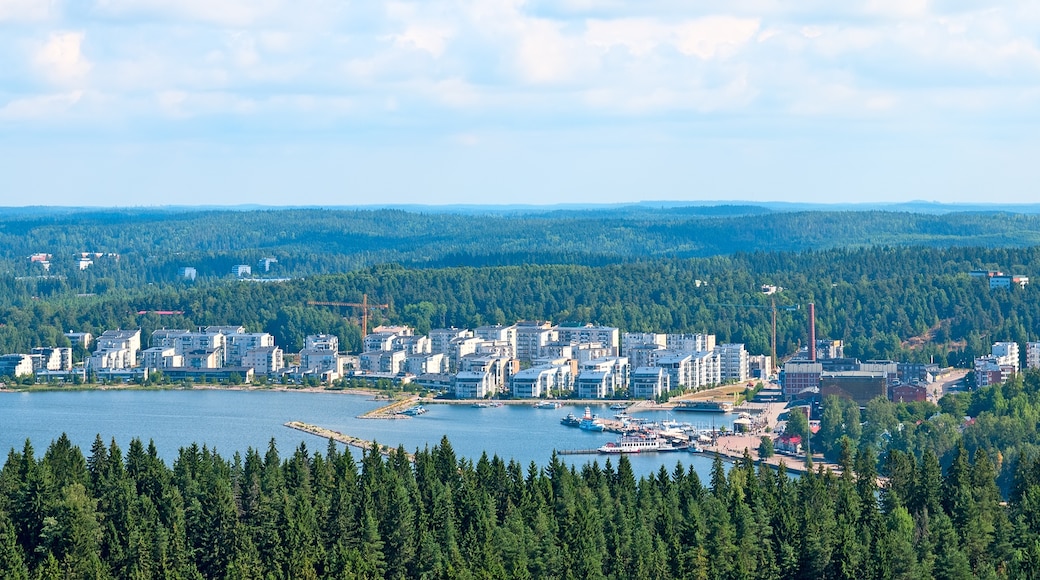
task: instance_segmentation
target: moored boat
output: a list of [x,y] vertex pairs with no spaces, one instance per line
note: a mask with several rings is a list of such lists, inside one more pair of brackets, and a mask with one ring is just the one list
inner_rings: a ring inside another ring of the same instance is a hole
[[535,408],[544,409],[556,409],[562,407],[561,403],[554,401],[542,401],[534,405]]
[[590,407],[586,407],[584,415],[580,421],[578,427],[581,429],[588,431],[603,431],[604,427],[596,416],[592,415]]
[[661,452],[678,451],[688,448],[688,443],[681,441],[673,440],[660,436],[654,432],[639,431],[622,435],[617,441],[608,443],[597,450],[601,453],[607,454],[624,453]]
[[717,401],[681,401],[674,407],[675,411],[699,412],[720,413],[727,413],[731,411],[732,407],[732,403]]
[[561,423],[565,426],[574,427],[578,427],[581,422],[573,413],[569,413],[567,416],[561,419]]

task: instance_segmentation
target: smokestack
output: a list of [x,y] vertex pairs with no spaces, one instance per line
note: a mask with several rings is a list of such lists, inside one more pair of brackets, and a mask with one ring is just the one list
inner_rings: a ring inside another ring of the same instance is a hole
[[809,317],[809,335],[808,340],[809,356],[809,360],[813,362],[817,361],[816,350],[815,314],[814,307],[814,303],[809,303],[808,307]]

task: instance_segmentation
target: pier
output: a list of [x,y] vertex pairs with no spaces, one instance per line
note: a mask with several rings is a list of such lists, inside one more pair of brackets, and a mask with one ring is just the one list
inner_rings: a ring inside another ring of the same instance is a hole
[[577,449],[555,450],[558,455],[592,455],[599,454],[598,448],[593,448],[591,449]]
[[419,396],[412,396],[407,398],[394,401],[384,406],[372,410],[358,416],[359,419],[408,419],[412,417],[399,413],[415,405],[419,400]]
[[[383,456],[388,456],[397,449],[371,441],[348,435],[336,431],[313,425],[297,421],[291,421],[284,424],[286,427],[304,432],[327,439],[332,439],[358,449],[365,451],[371,450],[375,444],[380,452]],[[415,458],[413,453],[406,453],[409,461],[414,462]]]

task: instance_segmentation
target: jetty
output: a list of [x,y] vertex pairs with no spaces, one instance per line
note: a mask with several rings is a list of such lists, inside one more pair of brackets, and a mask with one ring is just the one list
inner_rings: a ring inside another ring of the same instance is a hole
[[396,400],[388,404],[370,411],[358,416],[359,419],[408,419],[412,417],[401,412],[417,404],[419,400],[419,396],[413,396],[402,399]]
[[[374,445],[377,446],[378,450],[382,455],[387,456],[396,451],[396,448],[370,441],[318,426],[296,421],[291,421],[284,424],[286,427],[308,433],[326,439],[332,439],[350,446],[364,451],[368,451],[372,449]],[[407,453],[409,461],[414,462],[415,458],[413,453]]]

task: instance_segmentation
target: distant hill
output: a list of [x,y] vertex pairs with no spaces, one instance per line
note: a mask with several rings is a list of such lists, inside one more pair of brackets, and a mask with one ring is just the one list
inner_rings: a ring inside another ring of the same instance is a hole
[[[798,252],[821,249],[896,246],[1014,248],[1040,245],[1040,211],[968,211],[971,207],[910,202],[882,210],[797,210],[797,204],[669,205],[665,201],[615,206],[531,206],[525,209],[472,205],[452,211],[411,211],[403,209],[266,208],[262,209],[152,208],[114,209],[33,207],[0,213],[0,271],[29,276],[40,272],[26,257],[40,252],[54,255],[52,273],[75,273],[79,266],[72,254],[80,252],[118,253],[121,259],[112,265],[110,274],[120,286],[127,275],[136,282],[171,280],[179,267],[192,266],[203,276],[225,276],[233,264],[255,264],[262,258],[276,258],[271,275],[278,277],[343,272],[381,263],[396,263],[411,267],[474,266],[522,264],[574,264],[597,265],[657,258],[705,257],[757,252]],[[100,264],[90,275],[102,274]],[[1040,210],[1040,205],[1017,207]]]

